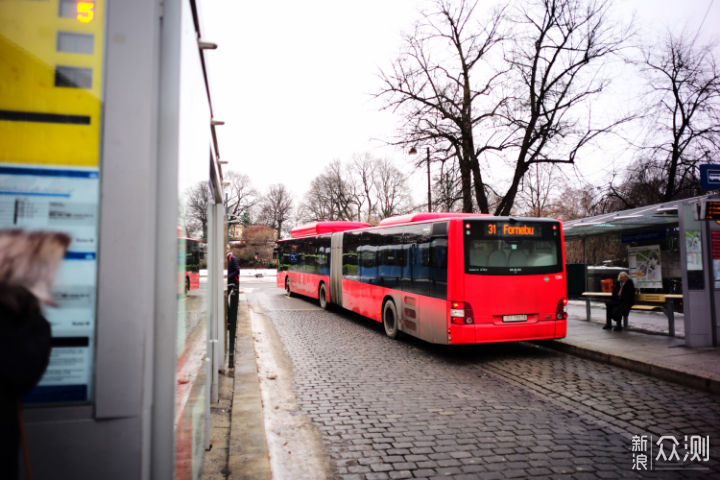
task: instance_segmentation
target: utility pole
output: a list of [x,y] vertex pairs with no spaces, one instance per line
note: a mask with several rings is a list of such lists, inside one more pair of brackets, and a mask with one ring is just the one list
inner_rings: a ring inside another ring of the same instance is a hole
[[428,187],[428,212],[432,212],[431,186],[430,161],[430,151],[429,147],[426,147],[427,159],[427,165]]
[[[430,148],[426,147],[427,168],[428,182],[428,212],[432,212],[431,184],[430,159]],[[408,153],[411,155],[414,155],[418,153],[416,148],[412,147]],[[419,167],[419,161],[418,164]]]

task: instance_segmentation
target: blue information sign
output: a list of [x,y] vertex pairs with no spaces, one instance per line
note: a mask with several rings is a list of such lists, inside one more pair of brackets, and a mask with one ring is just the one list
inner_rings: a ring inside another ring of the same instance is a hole
[[700,166],[700,173],[701,189],[705,191],[710,190],[716,190],[720,189],[720,165],[705,164]]
[[621,235],[621,243],[628,243],[645,241],[654,240],[665,239],[667,236],[667,230],[661,230],[659,231],[645,232],[641,233]]

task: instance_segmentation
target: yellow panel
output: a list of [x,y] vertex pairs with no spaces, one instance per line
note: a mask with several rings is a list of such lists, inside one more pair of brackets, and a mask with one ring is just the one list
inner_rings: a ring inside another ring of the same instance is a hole
[[[104,1],[80,2],[79,18],[59,18],[59,1],[1,0],[0,5],[0,162],[98,167],[104,44]],[[55,71],[58,66],[92,69],[92,82],[89,88],[55,87]],[[58,32],[78,33],[93,36],[94,46],[92,54],[57,52]],[[68,117],[75,123],[64,123]]]

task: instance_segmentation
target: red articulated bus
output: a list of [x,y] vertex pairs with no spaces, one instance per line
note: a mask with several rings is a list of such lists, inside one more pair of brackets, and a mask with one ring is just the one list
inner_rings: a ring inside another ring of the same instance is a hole
[[290,239],[278,241],[278,285],[290,295],[296,293],[318,299],[322,309],[331,303],[383,323],[387,335],[392,338],[403,332],[429,342],[444,344],[464,344],[563,338],[566,334],[567,304],[564,242],[560,220],[534,218],[500,217],[482,214],[440,213],[418,213],[388,218],[375,227],[355,222],[319,222],[293,228]]

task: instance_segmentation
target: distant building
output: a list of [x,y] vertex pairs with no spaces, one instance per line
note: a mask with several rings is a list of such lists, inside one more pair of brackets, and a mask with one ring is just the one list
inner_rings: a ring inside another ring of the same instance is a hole
[[228,235],[230,240],[240,240],[242,237],[244,228],[242,224],[228,224]]

